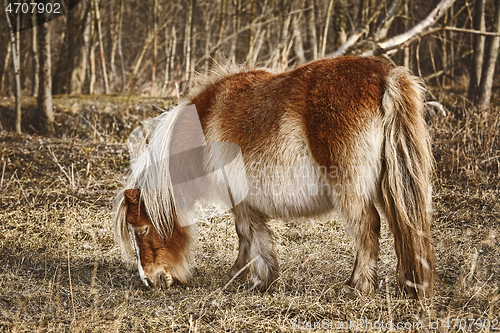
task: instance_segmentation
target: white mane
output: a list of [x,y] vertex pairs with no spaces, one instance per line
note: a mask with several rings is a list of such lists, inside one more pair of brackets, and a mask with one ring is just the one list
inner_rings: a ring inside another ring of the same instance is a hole
[[170,233],[172,228],[172,215],[175,209],[172,196],[173,190],[169,172],[169,166],[170,154],[169,149],[172,137],[172,132],[176,119],[187,103],[182,103],[171,110],[162,114],[155,119],[157,125],[149,142],[142,153],[135,159],[132,162],[125,186],[123,190],[119,192],[115,200],[115,205],[114,209],[115,239],[122,249],[122,253],[126,259],[135,252],[130,239],[127,224],[125,220],[127,207],[124,196],[124,190],[132,188],[141,188],[141,200],[143,201],[150,219],[153,225],[160,235],[164,237]]

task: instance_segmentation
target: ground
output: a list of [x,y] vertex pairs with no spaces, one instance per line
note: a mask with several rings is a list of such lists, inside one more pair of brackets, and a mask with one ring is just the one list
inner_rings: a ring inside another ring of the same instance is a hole
[[[399,294],[395,277],[396,261],[391,234],[383,223],[379,267],[379,286],[375,295],[353,297],[342,293],[343,283],[350,275],[354,260],[353,244],[345,233],[343,224],[334,217],[293,221],[271,221],[282,274],[267,293],[251,290],[245,280],[230,281],[226,274],[237,255],[237,239],[230,214],[205,207],[205,218],[198,222],[192,277],[188,285],[177,284],[166,290],[151,290],[143,286],[135,267],[124,263],[113,241],[111,219],[112,200],[121,186],[129,164],[126,135],[140,120],[153,114],[152,101],[142,102],[109,97],[106,101],[96,97],[72,100],[62,97],[56,104],[58,119],[58,138],[49,138],[36,134],[35,128],[28,134],[18,135],[3,131],[0,138],[0,332],[50,332],[72,331],[95,332],[120,331],[227,332],[286,332],[296,328],[331,327],[346,331],[379,331],[376,325],[400,322],[415,331],[419,322],[429,331],[457,331],[464,323],[474,331],[488,331],[487,325],[500,331],[500,116],[498,107],[486,114],[477,114],[465,107],[452,109],[449,117],[430,120],[436,163],[433,200],[434,216],[432,231],[437,253],[437,283],[435,297],[418,301]],[[0,122],[7,128],[8,119],[0,117]]]

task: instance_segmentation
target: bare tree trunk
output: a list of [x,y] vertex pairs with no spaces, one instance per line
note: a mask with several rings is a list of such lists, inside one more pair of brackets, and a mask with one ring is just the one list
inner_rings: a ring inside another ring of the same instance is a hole
[[317,33],[316,29],[315,10],[315,4],[314,0],[310,0],[310,4],[311,10],[309,20],[309,29],[311,33],[311,44],[313,55],[313,60],[316,60],[318,57],[318,48]]
[[[500,37],[487,36],[485,44],[485,57],[481,74],[481,81],[479,87],[479,110],[485,112],[489,107],[490,101],[496,62],[499,53]],[[493,28],[496,33],[500,32],[500,1],[496,1],[495,14]]]
[[[454,73],[455,67],[452,65],[456,63],[455,56],[455,49],[452,44],[450,44],[449,49],[448,63],[449,63],[451,67],[450,72],[451,77],[454,77]],[[448,37],[450,41],[455,41],[456,39],[456,33],[451,31],[448,32]],[[452,20],[455,16],[454,6],[452,5],[450,8],[450,16]]]
[[322,58],[325,56],[326,47],[328,32],[330,21],[331,13],[333,9],[334,0],[329,0],[329,2],[326,15],[325,24],[324,30],[321,43],[321,48],[320,52],[319,57]]
[[[205,21],[205,25],[204,29],[205,35],[205,54],[208,55],[210,52],[211,30],[212,21],[211,19],[212,13],[210,10],[210,6],[207,6],[207,7],[204,19]],[[204,65],[204,71],[205,75],[209,73],[208,72],[210,68],[212,60],[211,58],[207,56]]]
[[91,13],[90,28],[90,52],[89,59],[90,75],[89,92],[91,95],[94,94],[96,77],[95,64],[95,44],[96,46],[95,39],[95,2],[92,0],[90,0]]
[[51,45],[50,41],[51,37],[51,22],[39,26],[38,40],[40,53],[40,83],[39,94],[37,100],[37,109],[44,113],[45,119],[46,129],[49,136],[54,135],[54,119],[52,99],[52,87],[51,64]]
[[337,1],[337,5],[335,11],[335,20],[334,18],[335,25],[335,29],[337,33],[336,48],[337,48],[344,44],[347,40],[346,28],[348,12],[347,11],[347,5],[345,0]]
[[85,51],[85,45],[84,36],[86,25],[86,20],[88,16],[88,1],[81,1],[79,10],[75,9],[67,12],[65,26],[63,42],[60,48],[56,48],[52,51],[58,53],[59,59],[64,59],[63,61],[59,61],[54,64],[53,90],[53,94],[81,94],[85,78],[87,59]]
[[7,74],[9,66],[10,61],[11,49],[11,41],[9,40],[7,44],[7,48],[5,57],[3,70],[1,79],[0,80],[0,95],[3,95],[4,93],[5,85],[5,81]]
[[104,55],[104,49],[102,37],[101,17],[100,15],[99,4],[99,0],[94,0],[95,6],[95,10],[97,25],[97,31],[99,46],[100,58],[102,67],[103,79],[104,87],[106,96],[108,93],[109,95],[109,87],[106,67],[106,63]]
[[122,46],[122,26],[123,20],[124,4],[124,0],[120,0],[119,19],[118,26],[118,51],[120,60],[121,72],[121,93],[125,92],[126,81],[125,66],[123,57]]
[[250,34],[248,51],[247,58],[247,63],[248,67],[253,65],[254,54],[253,56],[254,51],[255,37],[255,25],[254,25],[256,6],[256,0],[252,0],[250,22],[251,25],[250,30]]
[[[225,25],[226,17],[226,0],[221,0],[220,22],[219,30],[218,34],[217,43],[220,44],[222,43],[222,38]],[[217,62],[218,51],[222,46],[220,46],[220,47],[216,49],[214,54],[214,58]]]
[[[470,65],[470,78],[468,92],[468,98],[472,101],[477,100],[482,68],[483,66],[484,50],[485,36],[475,34],[473,37],[473,55],[472,53],[473,60]],[[474,30],[485,31],[485,23],[484,12],[485,0],[476,0],[474,5],[473,28]]]
[[295,40],[294,45],[294,50],[296,55],[298,59],[298,64],[302,64],[306,62],[306,60],[304,52],[302,36],[300,26],[300,20],[302,16],[301,14],[297,14],[299,15],[295,15],[292,21],[292,25],[294,40]]
[[[119,23],[119,19],[120,13],[118,9],[117,17],[114,21],[110,30],[111,38],[111,49],[110,66],[111,74],[109,78],[110,83],[113,85],[113,83],[116,79],[117,75],[116,70],[115,58],[118,45]],[[111,5],[112,3],[112,9],[110,14],[113,19],[115,14],[114,9],[114,3],[112,0]]]
[[253,62],[254,63],[256,63],[257,60],[260,52],[260,50],[264,41],[264,38],[267,32],[267,28],[264,29],[264,31],[261,31],[260,23],[259,22],[259,27],[257,31],[258,33],[257,32],[256,42],[254,43]]
[[[444,31],[442,35],[441,42],[442,51],[441,54],[442,67],[447,69],[448,63],[448,54],[447,45],[448,43],[447,38],[448,32]],[[447,80],[446,82],[446,77],[444,74],[442,77],[441,85],[442,87],[446,86]],[[449,11],[448,10],[444,17],[444,22],[448,22]],[[438,83],[439,85],[439,78],[436,79]],[[450,9],[454,7],[452,6],[451,5]]]
[[87,1],[83,1],[81,5],[86,4],[83,14],[79,11],[75,10],[70,11],[67,16],[67,27],[68,53],[69,73],[68,77],[69,83],[68,82],[69,88],[67,93],[74,95],[82,95],[87,71],[87,65],[90,46],[90,29],[91,31],[90,5]]
[[[411,60],[410,56],[411,52],[410,49],[410,45],[404,48],[404,58],[403,62],[405,67],[411,69]],[[409,30],[408,18],[409,20],[409,10],[408,1],[405,1],[404,8],[404,13],[405,17],[404,24],[405,31]]]
[[[241,0],[233,0],[233,5],[235,12],[233,16],[233,31],[235,32],[239,31],[240,27],[240,20],[241,4]],[[236,48],[238,37],[239,36],[235,36],[232,40],[232,41],[229,59],[234,62],[236,61]]]
[[64,61],[59,61],[54,64],[55,69],[54,72],[53,84],[52,89],[53,89],[52,93],[55,95],[67,94],[69,89],[69,75],[71,70],[70,65],[71,59],[69,54],[70,52],[70,44],[72,43],[72,39],[76,37],[76,35],[72,30],[70,33],[71,25],[73,22],[72,17],[68,15],[66,18],[66,30],[63,34],[63,41],[60,49],[55,48],[54,53],[58,54],[59,59],[64,59]]
[[153,28],[155,32],[154,38],[153,41],[153,61],[152,68],[151,87],[150,96],[155,96],[155,80],[157,61],[157,34],[156,32],[158,28],[157,19],[157,14],[158,0],[154,0],[153,9]]
[[39,54],[37,45],[38,41],[37,36],[37,31],[38,31],[36,23],[36,13],[32,18],[33,23],[32,34],[32,41],[33,63],[33,74],[32,91],[32,95],[33,97],[37,97],[39,92],[39,66],[40,68],[39,59]]
[[[17,30],[15,34],[15,43],[17,62],[17,71],[15,71],[16,91],[16,101],[15,105],[16,113],[16,132],[21,134],[21,120],[22,114],[21,105],[22,91],[21,82],[21,78],[20,65],[21,67],[20,58],[20,30],[19,28],[20,20],[19,16],[16,21],[17,23]],[[14,53],[13,55],[13,61],[14,59]],[[14,50],[14,48],[11,49]]]
[[[289,31],[291,23],[292,15],[294,15],[292,13],[291,6],[288,10],[288,14],[286,18],[283,23],[282,34],[280,46],[281,56],[281,62],[280,71],[285,71],[288,67],[288,57],[291,46],[292,45],[288,45],[289,39]],[[293,43],[293,38],[291,42]]]
[[165,98],[166,90],[170,77],[170,62],[171,58],[170,55],[172,51],[171,42],[172,44],[172,38],[170,38],[169,33],[170,35],[170,31],[169,26],[165,27],[165,59],[166,57],[165,73],[164,80],[160,96]]
[[182,89],[184,92],[189,84],[191,76],[191,62],[192,44],[191,37],[192,39],[193,23],[193,15],[195,3],[196,0],[190,0],[187,4],[186,12],[185,31],[184,46],[185,64],[185,68],[184,79],[185,85]]
[[19,31],[20,17],[18,16],[16,20],[16,33],[14,33],[13,27],[11,23],[9,14],[7,11],[8,1],[4,0],[5,11],[10,34],[11,48],[13,64],[15,79],[15,106],[16,118],[15,127],[16,133],[21,133],[21,98],[22,94],[21,90],[20,67],[20,61],[19,46],[20,42],[19,37]]
[[175,75],[174,71],[175,67],[175,60],[177,45],[177,36],[176,34],[175,21],[172,27],[172,41],[170,57],[170,72],[172,76],[173,79],[175,79]]

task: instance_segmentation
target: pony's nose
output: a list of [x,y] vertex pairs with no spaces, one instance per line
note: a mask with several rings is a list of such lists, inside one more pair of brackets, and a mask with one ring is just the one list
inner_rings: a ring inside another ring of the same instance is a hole
[[164,289],[168,288],[173,284],[174,280],[170,273],[163,272],[156,275],[155,282],[154,284],[155,288],[160,288]]
[[167,273],[161,275],[161,280],[166,288],[168,288],[173,284],[174,280],[171,274]]

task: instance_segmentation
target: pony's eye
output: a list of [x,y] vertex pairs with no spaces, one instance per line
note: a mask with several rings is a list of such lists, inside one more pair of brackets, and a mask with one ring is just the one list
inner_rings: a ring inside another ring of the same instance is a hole
[[148,233],[149,229],[149,227],[147,226],[144,228],[140,231],[139,230],[139,234],[142,238],[143,237]]

